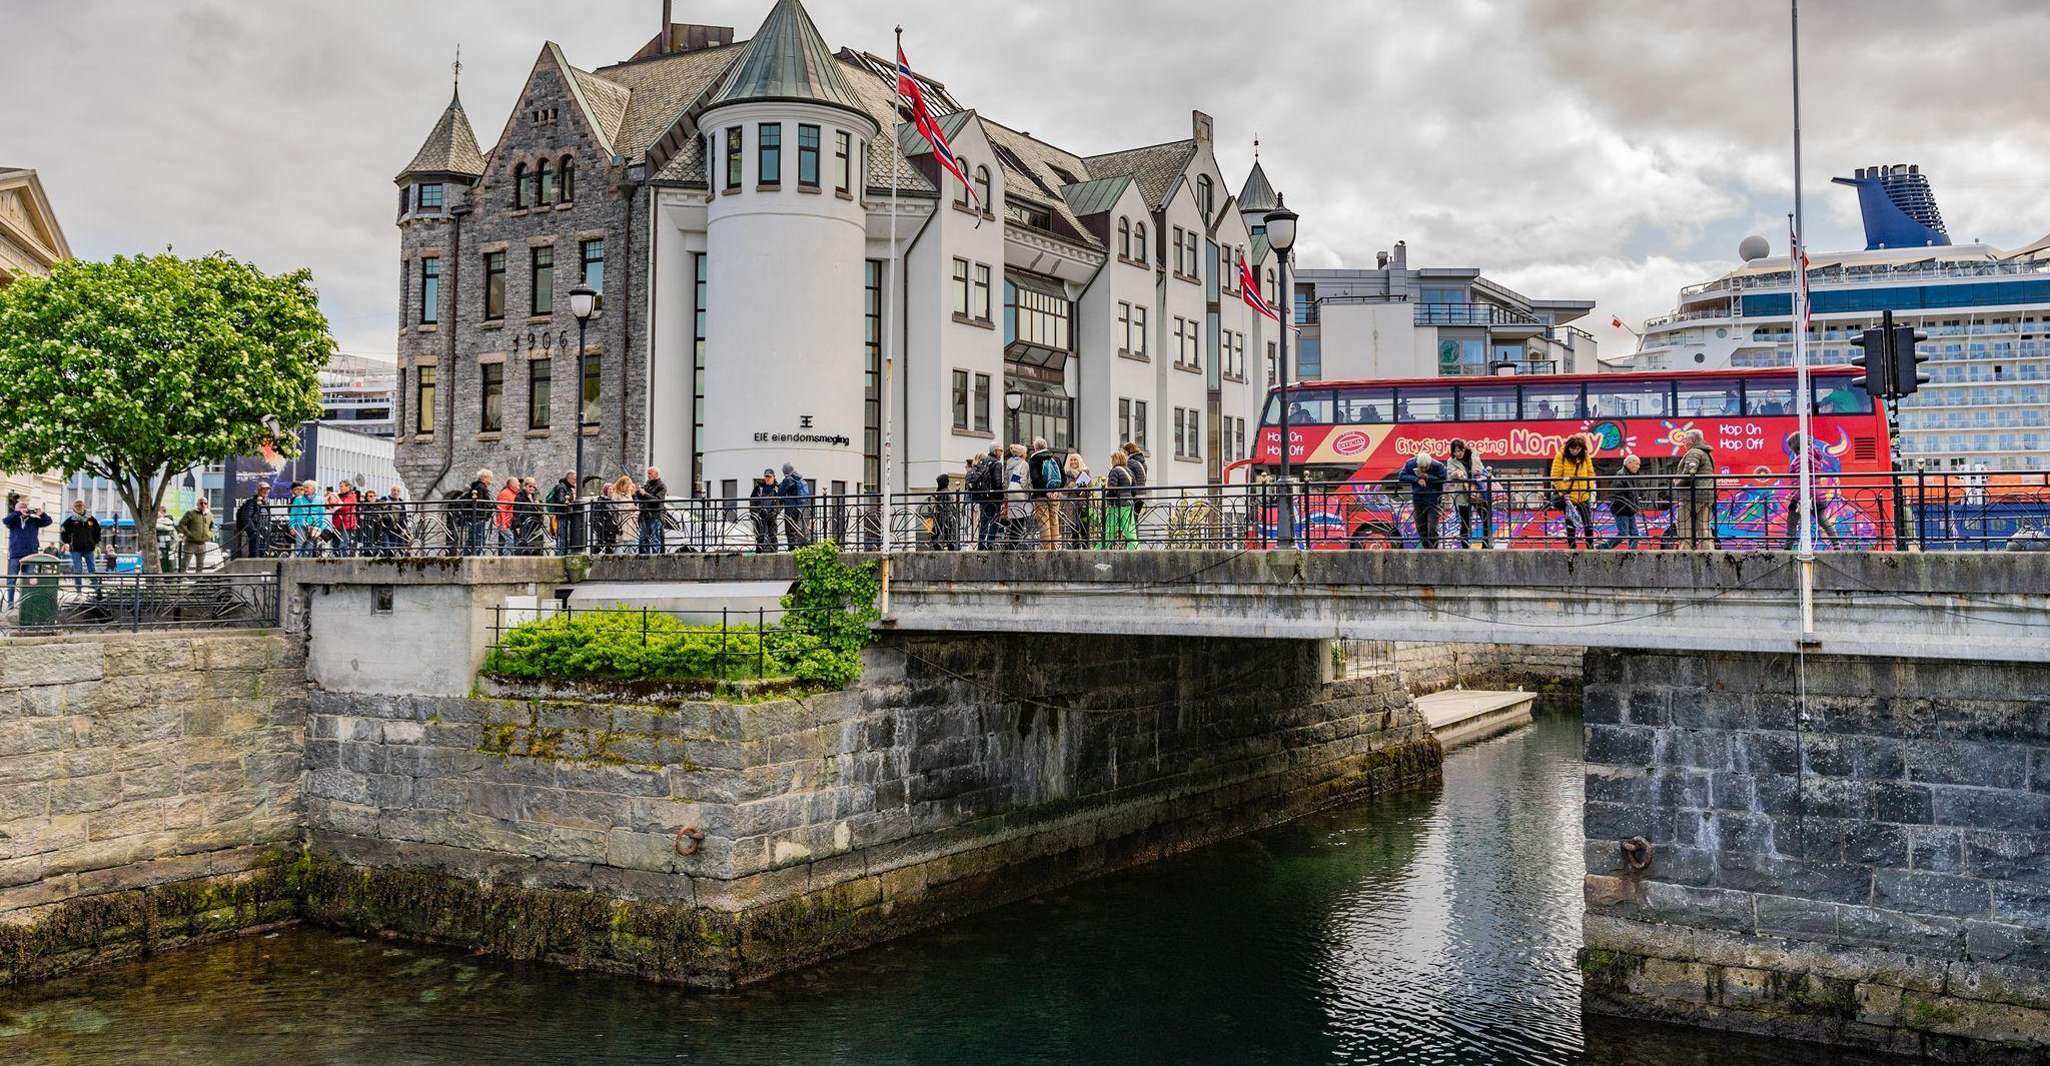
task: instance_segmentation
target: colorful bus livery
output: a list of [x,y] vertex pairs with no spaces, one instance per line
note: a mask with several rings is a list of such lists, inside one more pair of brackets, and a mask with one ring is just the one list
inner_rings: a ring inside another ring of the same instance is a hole
[[[1453,440],[1462,440],[1487,463],[1495,480],[1492,539],[1508,543],[1555,544],[1563,517],[1550,508],[1545,480],[1551,459],[1570,435],[1589,438],[1598,475],[1616,475],[1626,454],[1640,457],[1640,475],[1653,494],[1641,531],[1657,537],[1670,521],[1670,474],[1685,449],[1686,430],[1700,430],[1716,459],[1719,476],[1715,533],[1724,546],[1780,546],[1793,499],[1789,480],[1799,422],[1793,370],[1684,372],[1306,383],[1271,391],[1252,458],[1231,471],[1259,482],[1278,476],[1281,405],[1288,402],[1291,475],[1307,486],[1298,532],[1316,547],[1388,547],[1418,543],[1407,492],[1394,479],[1404,463],[1422,450],[1444,459]],[[1890,459],[1884,413],[1853,383],[1854,368],[1829,366],[1811,372],[1818,510],[1829,539],[1872,543],[1890,516],[1890,492],[1877,491]],[[1611,519],[1597,497],[1598,536],[1613,536]],[[1255,536],[1272,537],[1274,514],[1262,514]]]

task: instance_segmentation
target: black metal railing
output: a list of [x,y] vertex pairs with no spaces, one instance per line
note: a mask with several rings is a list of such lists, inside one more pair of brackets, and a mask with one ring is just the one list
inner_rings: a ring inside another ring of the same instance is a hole
[[[566,504],[447,501],[362,506],[345,519],[331,514],[291,523],[267,518],[233,538],[237,547],[264,556],[336,557],[646,555],[688,552],[782,552],[825,539],[851,550],[928,551],[1278,547],[1281,488],[1264,481],[1237,485],[895,493],[786,498],[698,498]],[[1420,494],[1393,476],[1370,482],[1294,484],[1295,543],[1318,550],[1456,546],[1676,548],[1787,549],[1799,540],[1797,477],[1786,472],[1683,478],[1666,473],[1609,474],[1562,484],[1534,475],[1495,476]],[[2050,474],[1996,475],[1914,472],[1816,473],[1815,546],[1821,550],[1994,550],[2030,546],[2050,529]]]
[[145,630],[235,627],[265,627],[279,624],[279,577],[274,573],[75,573],[64,569],[11,575],[7,578],[6,611],[0,618],[0,628],[13,637],[74,630]]

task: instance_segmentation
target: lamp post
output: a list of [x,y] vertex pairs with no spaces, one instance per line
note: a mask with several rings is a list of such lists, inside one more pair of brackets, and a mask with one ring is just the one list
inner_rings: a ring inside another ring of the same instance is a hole
[[1018,416],[1022,406],[1024,397],[1022,391],[1012,384],[1005,392],[1004,401],[1007,412],[1006,427],[1007,444],[1018,442]]
[[[584,498],[584,432],[589,425],[585,384],[588,379],[586,347],[586,328],[596,309],[598,293],[587,285],[579,284],[569,292],[570,309],[578,324],[577,371],[576,397],[578,407],[575,436],[575,497],[573,504],[580,512],[589,513]],[[576,529],[575,543],[578,548],[583,548],[586,525],[580,516]]]
[[1295,516],[1291,471],[1289,336],[1293,312],[1288,269],[1290,254],[1295,241],[1298,215],[1286,207],[1284,197],[1277,195],[1276,208],[1265,215],[1263,224],[1271,246],[1278,256],[1278,289],[1275,310],[1279,328],[1278,367],[1281,398],[1279,417],[1280,470],[1276,485],[1278,500],[1277,528],[1279,544],[1284,548],[1296,547]]

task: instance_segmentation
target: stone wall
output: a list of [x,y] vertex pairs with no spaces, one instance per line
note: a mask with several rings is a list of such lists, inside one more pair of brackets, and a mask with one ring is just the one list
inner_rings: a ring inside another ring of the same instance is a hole
[[[2039,666],[1761,656],[1590,652],[1585,683],[1586,993],[1590,1011],[1688,1021],[1965,1061],[2030,1061],[2050,1042],[2050,670]],[[1637,836],[1652,845],[1649,866],[1633,871],[1617,842]]]
[[271,631],[197,634],[124,634],[13,639],[0,646],[0,983],[147,948],[154,943],[290,916],[291,904],[276,893],[239,884],[297,833],[305,686],[303,664],[283,637]]
[[1325,643],[1028,636],[889,639],[853,691],[745,704],[560,691],[459,698],[316,693],[309,721],[307,811],[322,871],[307,905],[315,919],[706,985],[739,983],[932,923],[1291,817],[1317,805],[1435,777],[1441,753],[1392,676],[1331,682]]

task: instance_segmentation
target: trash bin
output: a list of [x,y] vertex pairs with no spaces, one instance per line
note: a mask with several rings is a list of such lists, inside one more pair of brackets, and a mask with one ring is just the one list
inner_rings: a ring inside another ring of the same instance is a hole
[[41,552],[21,559],[20,624],[25,627],[54,625],[57,619],[58,598],[63,562],[56,557]]

